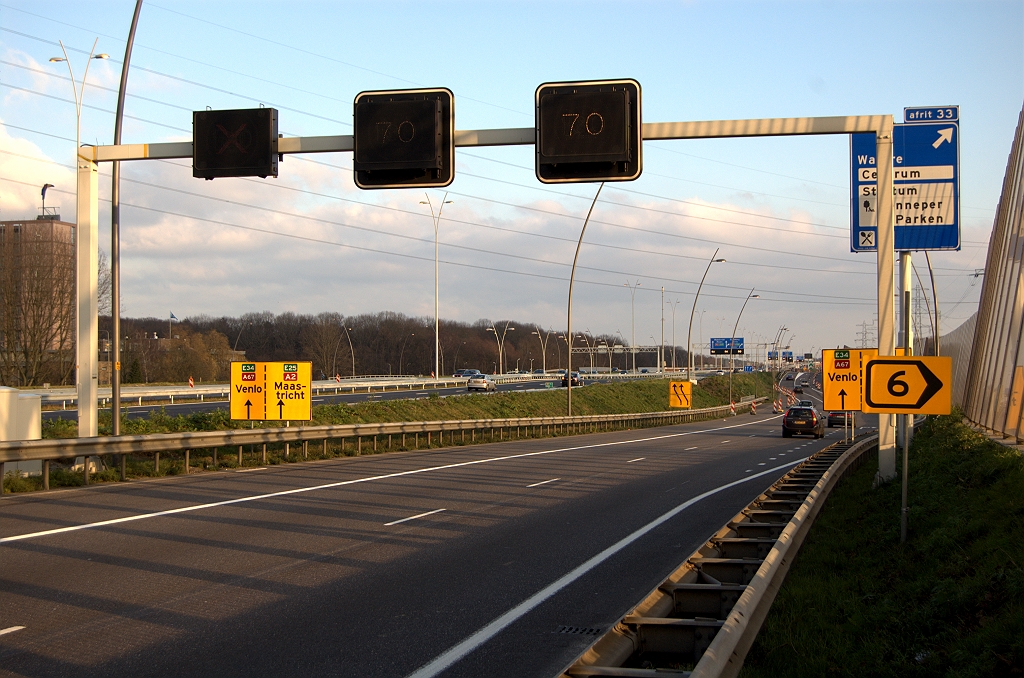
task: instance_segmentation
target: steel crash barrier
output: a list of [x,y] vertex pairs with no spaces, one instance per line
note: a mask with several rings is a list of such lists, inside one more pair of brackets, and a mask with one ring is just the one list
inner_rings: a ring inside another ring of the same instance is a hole
[[[736,677],[800,547],[831,490],[877,448],[878,434],[869,434],[851,442],[833,444],[800,463],[745,508],[688,559],[563,672],[561,678],[598,676],[639,678],[672,675],[705,678]],[[693,666],[693,670],[681,670],[678,666]]]
[[[158,470],[160,452],[184,452],[185,472],[190,468],[189,455],[192,450],[213,450],[214,466],[218,449],[237,451],[238,463],[242,464],[244,447],[260,446],[257,463],[266,463],[269,445],[281,446],[286,459],[292,454],[291,445],[301,445],[300,455],[308,456],[310,443],[321,443],[325,456],[330,442],[340,440],[342,452],[362,453],[364,444],[374,451],[385,448],[419,449],[422,443],[429,447],[447,443],[453,445],[483,441],[498,441],[529,437],[541,437],[605,431],[622,428],[637,428],[678,424],[725,416],[729,413],[730,405],[710,408],[627,414],[569,416],[358,424],[245,429],[124,436],[113,436],[0,442],[0,478],[5,462],[43,461],[44,488],[48,486],[48,463],[52,460],[85,458],[87,467],[89,458],[107,455],[154,455]],[[745,412],[750,403],[743,403],[740,409]]]

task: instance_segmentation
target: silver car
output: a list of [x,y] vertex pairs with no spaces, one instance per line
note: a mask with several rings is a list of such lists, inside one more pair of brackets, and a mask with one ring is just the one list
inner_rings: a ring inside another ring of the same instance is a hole
[[488,391],[496,391],[497,389],[496,384],[491,376],[483,374],[476,374],[468,376],[467,391],[479,390]]

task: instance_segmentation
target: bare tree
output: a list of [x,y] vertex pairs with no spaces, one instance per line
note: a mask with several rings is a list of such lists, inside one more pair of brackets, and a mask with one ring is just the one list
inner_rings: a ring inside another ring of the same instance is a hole
[[[344,333],[342,327],[343,316],[335,312],[325,312],[319,314],[301,329],[301,338],[304,356],[312,360],[313,375],[320,375],[322,379],[336,374],[337,357],[340,344],[344,342]],[[344,354],[347,358],[348,347],[346,342]]]

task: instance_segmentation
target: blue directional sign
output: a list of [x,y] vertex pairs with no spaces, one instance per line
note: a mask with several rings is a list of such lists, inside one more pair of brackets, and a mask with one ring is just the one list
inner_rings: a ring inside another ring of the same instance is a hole
[[784,362],[794,362],[793,352],[791,351],[782,351],[782,358]]
[[779,355],[778,356],[778,351],[773,351],[769,350],[768,352],[768,356],[767,356],[769,360],[774,360],[778,359]]
[[[959,185],[959,153],[958,106],[926,108],[906,108],[904,115],[905,123],[893,126],[893,170],[895,251],[960,250]],[[870,133],[851,134],[851,252],[872,252],[877,250],[877,181],[875,136]]]
[[740,337],[733,339],[729,337],[723,338],[710,338],[710,353],[713,355],[744,355],[744,338]]
[[750,365],[746,365],[743,367],[743,371],[749,373],[749,372],[753,372],[754,367]]

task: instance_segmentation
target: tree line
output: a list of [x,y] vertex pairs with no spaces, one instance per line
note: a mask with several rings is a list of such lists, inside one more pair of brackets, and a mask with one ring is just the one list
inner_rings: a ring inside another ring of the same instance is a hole
[[[314,379],[368,375],[429,375],[434,372],[434,318],[414,317],[392,312],[346,316],[333,312],[307,314],[259,312],[233,317],[194,316],[177,321],[153,318],[123,318],[123,383],[180,382],[191,376],[198,381],[228,380],[231,360],[270,361],[312,361]],[[486,373],[565,369],[567,358],[565,332],[513,320],[464,322],[445,320],[439,321],[440,373],[448,376],[457,369],[474,368]],[[633,366],[627,343],[619,336],[576,333],[574,346],[592,348],[595,368],[610,368],[627,369]],[[658,361],[655,353],[637,353],[636,368],[655,367]],[[592,355],[574,353],[573,369],[589,369]],[[685,366],[685,352],[677,347],[676,364]],[[666,362],[671,365],[671,347],[666,347]],[[606,346],[621,347],[610,357]],[[101,330],[109,324],[109,318],[101,318]],[[499,340],[502,348],[501,366],[498,357]]]

